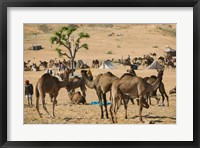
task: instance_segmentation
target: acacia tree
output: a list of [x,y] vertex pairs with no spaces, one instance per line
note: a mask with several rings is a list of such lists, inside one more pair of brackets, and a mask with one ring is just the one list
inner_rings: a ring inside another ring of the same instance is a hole
[[[81,44],[81,39],[85,38],[89,38],[90,37],[88,33],[79,32],[81,33],[79,33],[77,38],[75,39],[73,35],[73,31],[74,33],[78,28],[77,26],[71,25],[72,26],[63,27],[58,31],[54,33],[54,34],[50,39],[51,43],[54,44],[58,44],[58,48],[57,46],[56,51],[58,52],[59,56],[66,56],[70,59],[72,64],[71,65],[72,67],[70,68],[74,69],[74,60],[76,56],[76,54],[79,50],[79,49],[83,48],[88,49],[88,44],[84,43]],[[66,52],[62,52],[64,51],[59,47],[64,47],[66,50]]]

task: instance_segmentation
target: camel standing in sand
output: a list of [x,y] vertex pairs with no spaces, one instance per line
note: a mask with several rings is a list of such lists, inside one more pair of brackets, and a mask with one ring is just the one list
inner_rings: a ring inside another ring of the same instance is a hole
[[[162,97],[162,106],[164,106],[164,101],[166,96],[167,102],[167,106],[169,106],[169,98],[165,90],[165,87],[163,82],[161,82],[158,89],[159,89],[159,91]],[[151,97],[152,97],[156,98],[157,102],[157,104],[159,104],[159,100],[161,100],[157,98],[157,93],[156,95],[157,90],[155,91],[150,92],[148,97],[150,98],[148,99],[149,101],[150,106],[151,104]],[[153,75],[150,77],[145,77],[144,80],[146,80],[149,84],[153,84],[156,80],[157,77]]]
[[[145,122],[142,119],[142,111],[143,107],[148,108],[149,108],[149,106],[146,101],[145,98],[148,93],[152,91],[155,91],[159,86],[162,79],[163,73],[162,69],[161,71],[159,71],[156,81],[152,84],[147,83],[144,79],[140,77],[134,76],[131,74],[125,74],[119,79],[114,81],[112,85],[111,91],[112,97],[111,96],[112,103],[110,108],[110,112],[112,117],[113,124],[117,122],[116,115],[121,103],[121,100],[122,98],[125,103],[125,100],[131,97],[138,97],[139,99],[139,106],[140,104],[139,110],[139,114],[140,118],[139,118],[141,122]],[[127,105],[128,104],[124,103],[125,113],[125,118],[127,118]]]
[[[68,83],[68,80],[69,74],[73,72],[75,70],[66,70],[64,74],[64,81],[59,81],[58,78],[54,77],[47,73],[43,74],[41,78],[38,81],[35,88],[36,100],[36,107],[38,114],[42,117],[39,111],[39,95],[41,96],[42,100],[42,104],[45,111],[50,115],[46,107],[45,102],[45,94],[48,93],[49,93],[51,100],[52,102],[53,100],[53,117],[55,117],[54,111],[55,107],[55,104],[57,104],[57,100],[56,100],[59,90],[64,87],[67,87]],[[53,99],[54,97],[54,101]]]
[[110,91],[111,90],[112,82],[117,79],[119,78],[117,77],[110,72],[105,73],[103,74],[99,74],[96,78],[95,80],[91,81],[88,79],[87,71],[86,70],[82,70],[81,73],[82,77],[85,82],[86,86],[92,89],[95,89],[100,103],[101,114],[101,118],[105,117],[104,116],[103,110],[102,99],[103,97],[104,105],[107,119],[108,117],[107,104],[106,93]]

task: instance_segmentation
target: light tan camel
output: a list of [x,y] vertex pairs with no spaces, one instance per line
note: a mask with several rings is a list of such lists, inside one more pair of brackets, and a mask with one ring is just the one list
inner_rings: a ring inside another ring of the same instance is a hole
[[[48,93],[49,93],[51,100],[52,102],[53,100],[53,117],[55,117],[54,111],[55,107],[55,104],[57,104],[57,102],[56,98],[60,89],[64,87],[67,87],[68,83],[68,80],[69,74],[73,72],[75,70],[68,70],[70,69],[66,70],[65,69],[64,76],[65,74],[64,79],[63,81],[59,81],[58,78],[54,77],[47,73],[43,74],[41,78],[38,81],[35,88],[36,100],[36,107],[38,114],[42,117],[39,111],[39,95],[41,96],[42,100],[42,104],[45,111],[50,115],[46,107],[45,102],[45,94]],[[55,98],[54,99],[54,100],[51,99]]]
[[86,104],[86,100],[85,99],[81,94],[79,91],[75,93],[70,93],[69,95],[70,99],[73,104]]
[[102,99],[103,97],[104,104],[106,115],[107,119],[108,117],[107,104],[106,93],[110,91],[111,90],[112,82],[117,79],[119,78],[117,77],[110,72],[105,73],[103,74],[99,74],[96,78],[95,80],[91,81],[90,81],[88,77],[87,72],[86,70],[82,70],[81,73],[82,77],[85,82],[86,86],[92,89],[95,89],[96,91],[96,93],[100,103],[101,114],[101,118],[104,118],[103,108],[102,103]]
[[[142,119],[142,111],[143,107],[148,108],[150,108],[145,99],[146,95],[146,94],[158,88],[162,79],[163,73],[162,69],[160,72],[159,70],[158,76],[156,80],[152,85],[146,82],[143,78],[135,76],[134,76],[131,74],[125,74],[119,79],[113,82],[113,84],[111,90],[112,97],[111,98],[112,102],[111,104],[110,111],[113,123],[115,123],[117,122],[116,115],[121,103],[121,98],[125,102],[126,99],[132,97],[138,97],[139,99],[139,106],[140,104],[139,111],[139,118],[141,122],[145,122]],[[128,104],[124,103],[125,113],[125,118],[127,118],[127,105]]]

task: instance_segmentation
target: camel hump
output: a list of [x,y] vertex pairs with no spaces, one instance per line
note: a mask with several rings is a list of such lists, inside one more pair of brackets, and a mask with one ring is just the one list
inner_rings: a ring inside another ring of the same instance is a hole
[[78,91],[77,94],[81,95],[80,91]]
[[125,78],[123,77],[129,76],[133,77],[133,75],[129,73],[124,73],[121,77],[120,79]]
[[44,78],[51,76],[49,73],[46,73],[41,76]]
[[155,79],[158,78],[154,75],[153,75],[150,77]]
[[105,74],[112,76],[114,76],[110,71],[106,73]]

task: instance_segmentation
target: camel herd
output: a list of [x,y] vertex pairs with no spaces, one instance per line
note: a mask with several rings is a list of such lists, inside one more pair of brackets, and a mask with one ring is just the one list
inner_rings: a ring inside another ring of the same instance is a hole
[[[44,70],[50,68],[59,68],[59,70],[63,70],[66,68],[72,68],[72,64],[71,60],[66,61],[64,58],[62,61],[56,58],[54,59],[50,59],[49,62],[45,61],[39,61],[39,63],[38,65],[35,63],[30,64],[30,60],[29,60],[26,62],[24,62],[24,70],[27,71],[35,71]],[[123,65],[134,66],[138,67],[141,66],[144,68],[145,68],[152,64],[153,62],[156,58],[156,53],[151,53],[147,54],[142,56],[144,57],[134,57],[132,60],[129,55],[127,58],[117,59],[112,58],[111,60],[109,59],[106,60],[111,62],[121,64]],[[91,67],[94,68],[99,68],[101,65],[103,61],[96,59],[93,59],[90,67],[86,62],[85,64],[82,60],[74,61],[73,66],[76,69],[86,69]],[[166,69],[170,69],[170,67],[173,71],[176,67],[176,58],[174,57],[163,57],[161,56],[157,58],[157,59],[162,66]]]
[[[142,111],[144,107],[148,109],[151,104],[151,97],[155,97],[158,88],[160,92],[162,97],[162,104],[164,107],[164,103],[165,97],[167,100],[167,106],[169,106],[169,100],[167,95],[165,89],[164,85],[162,81],[164,70],[158,70],[157,76],[153,76],[142,78],[136,75],[135,71],[132,69],[130,69],[120,77],[116,76],[110,72],[105,73],[97,75],[94,81],[92,76],[91,71],[85,70],[80,70],[81,77],[75,76],[70,78],[70,74],[74,72],[74,69],[65,69],[63,73],[62,81],[48,73],[43,74],[39,79],[37,83],[35,88],[36,102],[36,109],[40,117],[43,117],[39,110],[39,98],[41,97],[43,109],[44,109],[50,117],[55,117],[55,106],[57,103],[57,98],[60,88],[66,88],[70,99],[72,103],[77,104],[86,104],[86,87],[90,88],[95,90],[97,96],[100,104],[100,118],[104,118],[104,108],[105,110],[105,114],[106,118],[109,118],[109,115],[107,107],[107,102],[106,93],[110,92],[110,97],[111,103],[110,110],[111,119],[113,123],[117,123],[117,112],[122,103],[124,104],[125,113],[125,117],[127,120],[127,105],[130,99],[134,104],[134,99],[138,99],[137,100],[139,107],[139,118],[141,122],[145,122],[142,119]],[[53,104],[53,111],[52,116],[48,111],[45,102],[45,94],[48,93]],[[75,92],[76,88],[80,88],[82,92]],[[159,103],[159,99],[157,97],[157,103]]]

